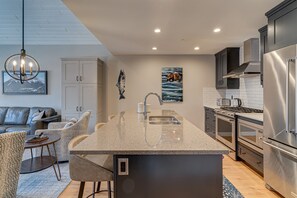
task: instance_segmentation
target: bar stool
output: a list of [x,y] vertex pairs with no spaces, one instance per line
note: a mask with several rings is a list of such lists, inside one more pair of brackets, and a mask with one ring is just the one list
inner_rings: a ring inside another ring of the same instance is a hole
[[[70,176],[72,180],[81,182],[80,185],[79,193],[78,197],[81,198],[83,197],[85,182],[93,182],[93,192],[90,196],[95,197],[95,193],[103,192],[100,189],[100,185],[102,181],[107,181],[108,185],[108,198],[111,198],[111,181],[113,181],[113,159],[112,155],[74,155],[70,154],[69,165]],[[68,146],[69,151],[75,147],[75,146],[89,136],[87,135],[80,135],[71,140]],[[97,190],[95,190],[96,186],[96,182],[99,182]]]

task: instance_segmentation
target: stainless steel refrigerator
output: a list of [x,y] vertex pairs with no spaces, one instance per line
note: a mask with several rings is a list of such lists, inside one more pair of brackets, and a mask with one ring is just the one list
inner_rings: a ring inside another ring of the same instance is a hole
[[264,179],[268,188],[271,187],[285,197],[292,198],[297,198],[297,135],[296,130],[297,118],[296,114],[297,110],[297,97],[296,82],[297,70],[296,65],[297,49],[297,45],[293,45],[279,50],[268,53],[264,55],[264,149]]

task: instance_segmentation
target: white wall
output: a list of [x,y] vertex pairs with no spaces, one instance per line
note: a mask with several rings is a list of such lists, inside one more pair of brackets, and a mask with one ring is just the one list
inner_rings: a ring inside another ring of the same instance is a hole
[[[102,59],[106,59],[106,57],[111,55],[103,46],[99,45],[51,45],[49,46],[40,45],[36,46],[25,46],[27,53],[37,59],[41,67],[41,70],[48,70],[48,95],[2,95],[2,85],[0,87],[0,106],[47,106],[55,108],[60,114],[61,106],[61,58],[84,57],[98,57]],[[20,46],[10,46],[0,45],[0,59],[1,71],[5,70],[4,69],[4,63],[7,57],[15,53],[19,53],[21,48]],[[2,75],[0,75],[0,82],[2,83]]]
[[[143,101],[146,94],[150,92],[156,92],[161,95],[161,71],[162,67],[170,67],[179,66],[183,67],[183,103],[165,104],[161,108],[177,110],[176,111],[180,114],[186,117],[190,121],[203,130],[204,111],[203,106],[203,87],[215,87],[215,60],[213,55],[188,55],[183,56],[171,55],[157,55],[155,56],[120,56],[112,57],[107,61],[108,69],[108,114],[112,114],[129,109],[134,109],[136,112],[137,103]],[[116,84],[120,69],[124,69],[126,76],[126,85],[125,100],[119,100],[118,90]],[[148,100],[155,108],[159,108],[158,100],[152,96]]]

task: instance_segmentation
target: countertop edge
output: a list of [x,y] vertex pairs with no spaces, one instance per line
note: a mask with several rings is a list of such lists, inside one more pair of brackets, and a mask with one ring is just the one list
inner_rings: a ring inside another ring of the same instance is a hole
[[221,108],[219,106],[211,105],[204,105],[202,106],[208,108],[212,109]]
[[114,155],[219,155],[228,154],[229,152],[227,149],[226,150],[222,150],[206,151],[163,151],[120,151],[102,151],[96,150],[82,151],[70,150],[70,154],[78,155],[85,154],[94,155],[98,154],[103,155],[109,154]]

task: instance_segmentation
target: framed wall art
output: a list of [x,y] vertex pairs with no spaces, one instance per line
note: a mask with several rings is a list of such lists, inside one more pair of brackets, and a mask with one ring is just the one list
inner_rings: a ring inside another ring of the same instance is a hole
[[183,68],[181,67],[165,67],[163,68],[162,69],[162,98],[163,102],[183,102]]
[[19,80],[16,80],[12,78],[4,71],[2,71],[2,90],[3,94],[12,95],[46,95],[47,93],[47,71],[40,71],[38,75],[33,79],[28,81],[25,81],[22,85]]

